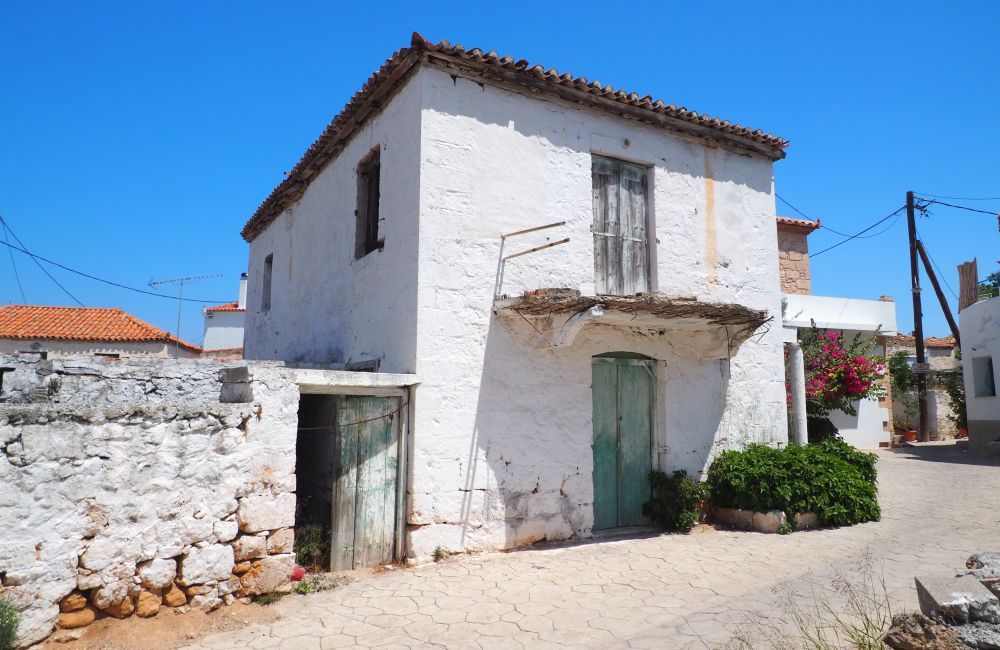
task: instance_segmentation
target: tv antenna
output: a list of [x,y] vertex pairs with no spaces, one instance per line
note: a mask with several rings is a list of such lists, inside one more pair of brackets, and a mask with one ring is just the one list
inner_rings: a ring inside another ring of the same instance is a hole
[[175,347],[175,357],[179,357],[180,329],[181,330],[184,284],[209,279],[223,278],[222,274],[213,274],[211,275],[194,276],[162,280],[150,280],[148,286],[155,289],[163,285],[179,285],[178,310]]

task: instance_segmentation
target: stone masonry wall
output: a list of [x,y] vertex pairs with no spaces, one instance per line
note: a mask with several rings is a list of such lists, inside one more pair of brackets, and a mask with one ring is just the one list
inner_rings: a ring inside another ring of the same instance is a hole
[[78,359],[59,362],[3,358],[0,365],[18,369],[5,377],[0,416],[0,590],[23,610],[18,642],[25,646],[45,638],[55,627],[72,628],[87,625],[98,616],[153,616],[163,606],[211,610],[238,597],[288,589],[294,564],[295,456],[298,388],[279,367],[223,368],[222,364],[200,361],[112,362]]
[[811,294],[811,278],[808,251],[807,234],[798,232],[791,232],[778,228],[778,244],[779,264],[781,279],[781,289],[783,293],[804,294]]

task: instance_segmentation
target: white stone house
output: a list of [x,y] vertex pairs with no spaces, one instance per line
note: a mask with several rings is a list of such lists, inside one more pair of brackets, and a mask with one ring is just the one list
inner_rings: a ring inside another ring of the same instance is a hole
[[965,388],[970,453],[979,456],[1000,456],[1000,399],[997,392],[997,376],[995,365],[1000,356],[1000,298],[992,297],[964,307],[960,312],[960,332],[963,372]]
[[237,301],[204,308],[204,334],[202,346],[205,355],[218,358],[242,358],[246,310],[246,302],[247,280],[246,273],[242,273],[240,281],[239,296]]
[[340,489],[370,469],[343,462],[339,427],[408,411],[408,430],[384,444],[393,457],[378,470],[401,474],[405,494],[395,496],[405,518],[407,552],[418,557],[442,550],[507,548],[539,540],[591,536],[595,531],[644,523],[640,505],[649,495],[648,472],[681,469],[699,477],[716,451],[754,441],[787,442],[778,262],[772,164],[785,156],[782,139],[508,57],[425,40],[416,33],[410,46],[394,54],[351,100],[248,222],[242,234],[250,244],[245,357],[341,365],[349,370],[414,374],[418,385],[381,411],[375,405],[344,420],[339,403],[304,399],[300,408],[300,449],[309,444],[308,467],[297,468],[301,509],[306,485],[334,486],[335,496],[313,495],[338,536]]

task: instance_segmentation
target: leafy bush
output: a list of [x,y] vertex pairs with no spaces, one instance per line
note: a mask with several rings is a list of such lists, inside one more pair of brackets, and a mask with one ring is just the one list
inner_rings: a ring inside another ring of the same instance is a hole
[[963,373],[962,368],[949,371],[941,371],[931,376],[931,385],[945,390],[950,402],[951,412],[947,417],[957,429],[963,429],[968,427],[967,414],[967,408]]
[[707,490],[703,484],[689,478],[685,471],[679,470],[670,475],[657,471],[651,472],[652,499],[644,504],[642,510],[644,516],[648,517],[672,531],[689,532],[698,521]]
[[20,621],[20,613],[16,606],[7,597],[0,597],[0,650],[12,650],[15,646],[17,632]]
[[709,468],[708,481],[713,500],[718,506],[757,511],[780,510],[789,514],[815,512],[823,525],[841,526],[880,519],[880,512],[877,497],[875,455],[860,452],[843,442],[830,440],[816,445],[794,446],[778,449],[762,445],[752,445],[741,451],[727,451],[718,456]]
[[840,440],[839,431],[830,419],[824,416],[807,416],[807,434],[809,443],[818,443],[830,440]]

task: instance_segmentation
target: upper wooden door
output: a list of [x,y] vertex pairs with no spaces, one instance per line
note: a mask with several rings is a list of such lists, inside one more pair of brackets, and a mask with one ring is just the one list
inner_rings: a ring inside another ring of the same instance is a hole
[[646,524],[641,506],[651,498],[651,488],[649,477],[652,467],[652,424],[655,366],[655,361],[644,359],[595,357],[592,361],[594,489],[594,530]]
[[594,221],[592,229],[594,234],[595,284],[597,294],[630,295],[649,291],[649,277],[647,219],[647,168],[641,165],[595,155],[592,158],[592,177]]
[[332,519],[331,570],[342,570],[383,565],[393,561],[397,499],[400,417],[400,397],[341,396],[337,398],[336,419],[336,459]]

